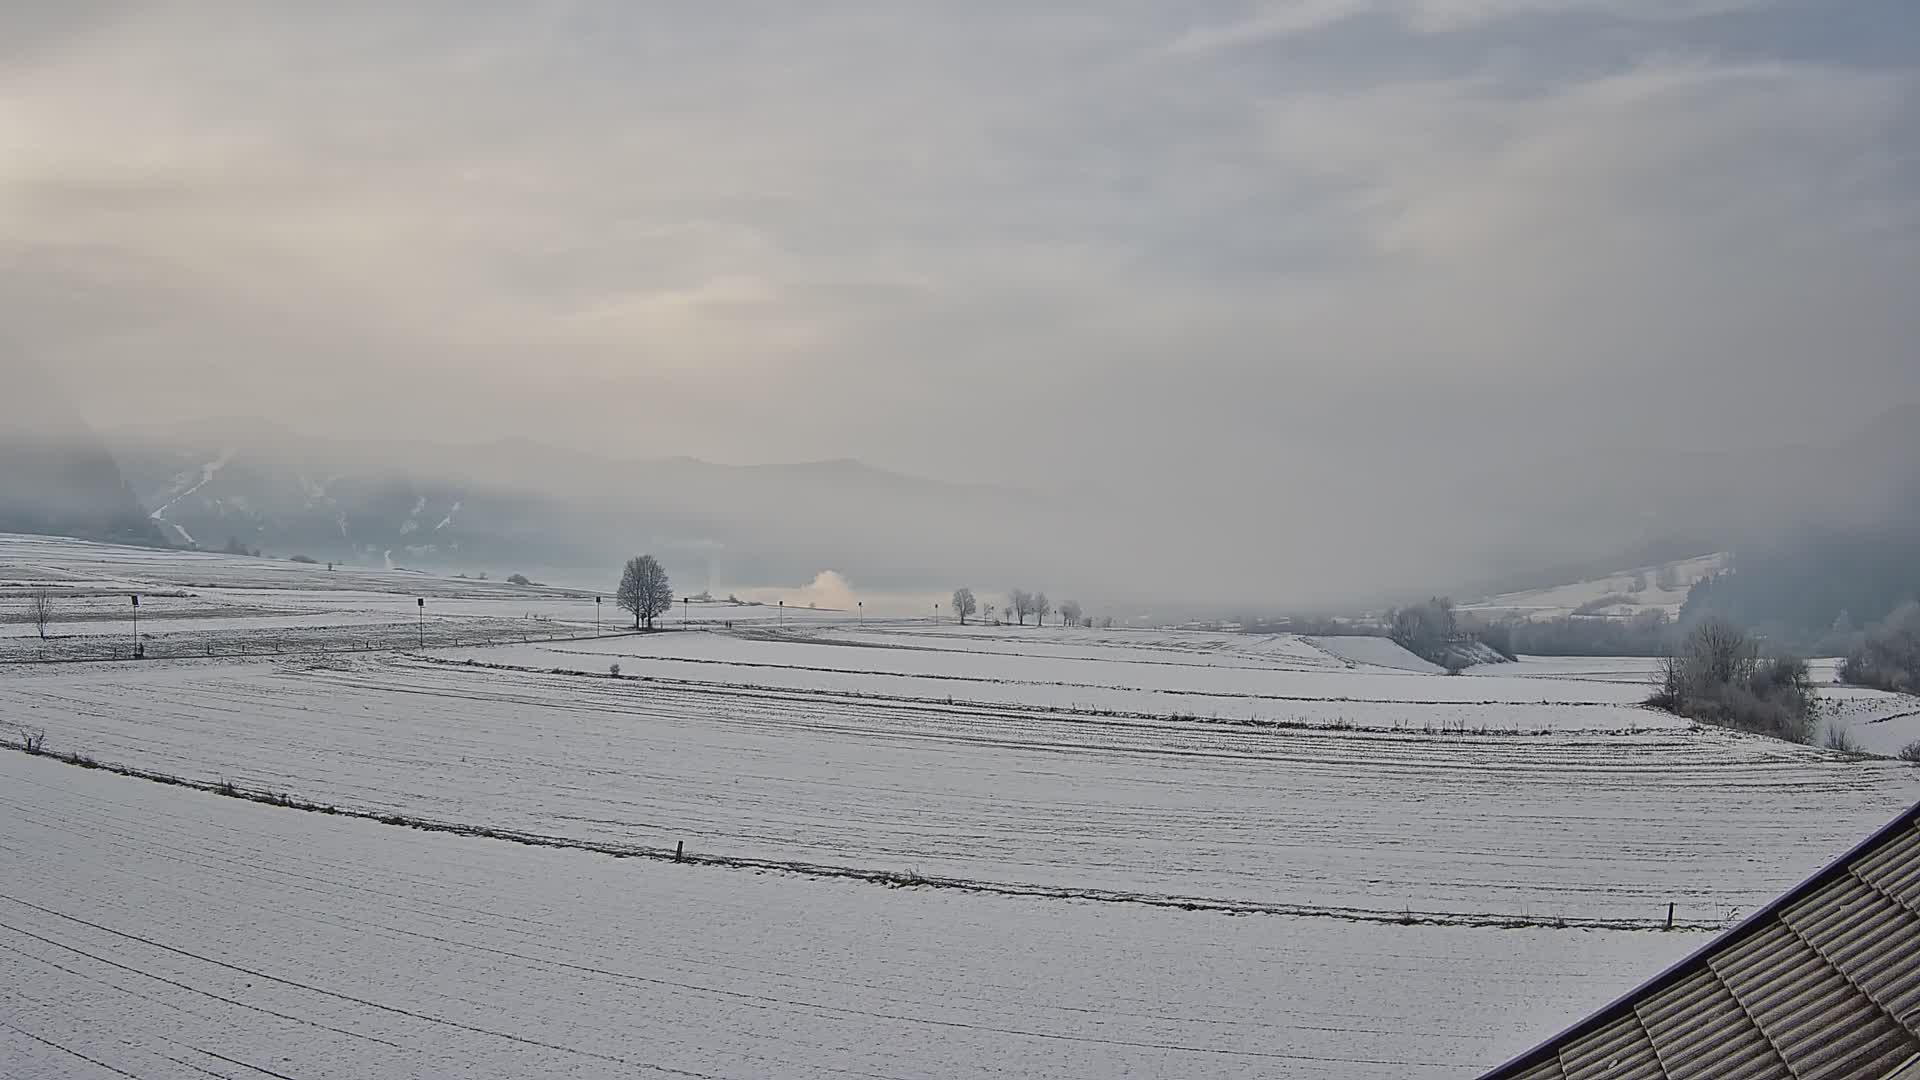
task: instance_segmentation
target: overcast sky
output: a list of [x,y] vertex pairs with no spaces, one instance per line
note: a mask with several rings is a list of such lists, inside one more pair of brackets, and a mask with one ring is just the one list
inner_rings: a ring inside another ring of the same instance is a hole
[[101,427],[245,414],[320,433],[482,440],[514,434],[598,451],[750,462],[842,457],[944,478],[1112,488],[1146,473],[1205,495],[1276,494],[1310,472],[1364,484],[1438,426],[1455,445],[1745,445],[1855,424],[1877,407],[1920,399],[1920,15],[1911,0],[1298,0],[1270,3],[718,3],[11,4],[0,10],[0,316],[16,348],[57,374]]

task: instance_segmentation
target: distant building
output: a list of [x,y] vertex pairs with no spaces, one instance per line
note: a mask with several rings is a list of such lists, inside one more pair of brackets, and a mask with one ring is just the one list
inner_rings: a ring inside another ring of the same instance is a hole
[[1482,1078],[1496,1080],[1920,1080],[1920,806],[1916,806],[1839,860],[1692,956],[1593,1016]]

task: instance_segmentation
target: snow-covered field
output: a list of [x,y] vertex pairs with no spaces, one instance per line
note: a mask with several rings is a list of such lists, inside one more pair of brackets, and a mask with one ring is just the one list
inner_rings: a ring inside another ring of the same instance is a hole
[[[1920,739],[1920,697],[1837,683],[1838,660],[1830,658],[1811,661],[1810,673],[1821,700],[1822,739],[1827,728],[1843,729],[1865,753],[1891,757]],[[1559,681],[1612,682],[1631,687],[1641,694],[1658,680],[1660,660],[1646,657],[1523,657],[1519,663],[1500,667],[1500,672],[1507,676]]]
[[1644,685],[1506,678],[1504,666],[1461,678],[1435,678],[1406,669],[1422,662],[1383,638],[1332,639],[1400,666],[1358,663],[1300,637],[1223,635],[1176,631],[1107,631],[993,627],[967,630],[922,624],[863,630],[837,627],[727,634],[702,632],[454,651],[447,655],[531,668],[605,672],[613,662],[658,677],[925,698],[1227,718],[1342,722],[1373,726],[1485,726],[1517,731],[1573,727],[1616,728],[1674,726],[1671,719],[1631,707],[1647,694]]
[[[1335,910],[1384,918],[1403,912],[1490,920],[1653,920],[1675,901],[1684,919],[1709,922],[1760,903],[1920,794],[1920,772],[1895,763],[1859,762],[1739,734],[1654,723],[1652,714],[1620,706],[1457,706],[1533,714],[1610,710],[1616,719],[1527,735],[1495,722],[1463,732],[1435,719],[1469,715],[1423,701],[1295,702],[1308,727],[1144,714],[1108,716],[1000,702],[788,687],[789,669],[699,664],[702,682],[683,681],[684,666],[628,656],[621,677],[549,670],[524,645],[423,658],[20,666],[0,674],[17,725],[47,730],[50,747],[202,780],[222,780],[346,806],[602,843],[694,849],[727,857],[947,877],[981,885],[1187,898],[1210,905]],[[691,634],[655,634],[645,642],[722,641],[856,659],[950,661],[953,653]],[[1089,660],[1078,665],[1077,682],[1118,674],[1174,681],[1235,669]],[[1476,679],[1350,671],[1365,686],[1454,689]],[[473,652],[533,662],[502,670],[456,662]],[[1556,680],[1514,680],[1570,696],[1588,685]]]
[[7,753],[0,756],[0,860],[0,1075],[38,1080],[228,1076],[694,1078],[1347,1077],[1471,1076],[1698,946],[1702,935],[1404,926],[999,897],[600,856],[418,831],[226,799]]
[[[127,659],[133,652],[134,613],[131,596],[139,595],[139,638],[147,657],[347,652],[480,642],[530,641],[617,633],[628,620],[610,596],[576,590],[447,577],[410,571],[324,566],[213,553],[133,548],[64,539],[0,534],[0,661]],[[794,625],[851,619],[844,613],[720,602],[677,604],[664,624]],[[55,614],[46,639],[22,616],[29,596],[47,592]]]
[[[660,634],[592,637],[592,596],[411,575],[398,587],[323,569],[0,537],[0,592],[62,579],[78,636],[94,603],[109,635],[118,589],[145,589],[158,642],[193,625],[284,646],[237,657],[38,663],[24,635],[0,672],[0,739],[44,731],[46,751],[96,759],[102,771],[0,750],[0,1075],[36,1076],[365,1075],[1020,1076],[1470,1076],[1657,971],[1920,799],[1920,768],[1686,725],[1642,708],[1652,661],[1531,659],[1449,678],[1382,641],[1175,631],[965,626],[711,605]],[[519,625],[532,631],[418,651],[390,636],[367,652],[313,645],[309,629],[402,626],[417,595],[446,626]],[[1910,699],[1836,687],[1829,694],[1854,730],[1911,731]],[[157,782],[164,777],[286,797],[310,809],[265,805]],[[683,842],[694,864],[660,860]],[[1658,932],[1671,902],[1681,929]]]

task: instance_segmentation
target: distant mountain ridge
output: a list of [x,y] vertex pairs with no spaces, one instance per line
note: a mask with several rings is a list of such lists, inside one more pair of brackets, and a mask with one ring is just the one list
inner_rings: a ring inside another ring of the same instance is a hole
[[936,534],[966,528],[954,519],[992,521],[1045,508],[1039,498],[1015,491],[923,479],[844,459],[786,464],[724,465],[683,457],[622,462],[517,439],[464,447],[396,443],[376,446],[297,438],[255,427],[231,432],[128,432],[114,439],[134,490],[175,543],[220,549],[231,540],[274,554],[452,569],[488,566],[593,567],[635,550],[652,550],[700,576],[744,584],[760,580],[807,580],[821,569],[861,564],[872,579],[924,575],[924,542]]

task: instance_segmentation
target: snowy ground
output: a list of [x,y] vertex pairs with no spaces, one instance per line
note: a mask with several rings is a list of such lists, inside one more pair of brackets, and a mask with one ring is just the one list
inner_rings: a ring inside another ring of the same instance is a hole
[[[667,847],[683,840],[703,853],[860,870],[915,872],[983,884],[1190,898],[1212,905],[1338,910],[1385,918],[1404,911],[1496,920],[1642,920],[1658,918],[1673,901],[1684,919],[1709,922],[1758,905],[1920,795],[1920,769],[1861,761],[1712,729],[1624,725],[1644,712],[1616,707],[1622,727],[1517,734],[1491,726],[1486,734],[1421,727],[1451,706],[1381,702],[1362,715],[1394,724],[1339,726],[1330,710],[1306,728],[1144,716],[1104,716],[986,702],[908,699],[748,685],[756,670],[703,666],[736,684],[653,681],[655,664],[631,659],[620,678],[519,668],[496,670],[427,657],[327,661],[16,666],[0,674],[14,724],[48,731],[48,747],[203,780],[224,780],[346,806],[604,843]],[[941,658],[938,653],[754,641],[749,645],[800,648],[830,655]],[[1380,681],[1451,687],[1464,677],[1386,675]],[[1193,672],[1164,665],[1147,670],[1169,680],[1190,677]]]
[[907,889],[594,855],[443,835],[260,805],[0,754],[0,854],[0,1075],[41,1080],[271,1075],[297,1077],[846,1077],[1464,1077],[1519,1050],[1571,1015],[1594,1008],[1703,942],[1703,934],[1469,929],[1216,914]]
[[1440,673],[1443,669],[1438,665],[1414,655],[1387,638],[1364,636],[1343,636],[1339,637],[1316,637],[1309,639],[1315,646],[1352,665],[1378,667],[1424,674]]
[[[666,634],[516,648],[455,650],[447,655],[539,669],[605,671],[611,663],[643,663],[648,674],[692,679],[923,697],[1242,718],[1318,717],[1351,720],[1369,703],[1399,706],[1391,715],[1418,726],[1435,717],[1406,706],[1437,705],[1451,719],[1471,714],[1478,724],[1523,730],[1569,725],[1569,715],[1585,717],[1578,725],[1606,728],[1671,726],[1669,719],[1632,707],[1647,695],[1645,686],[1581,680],[1545,681],[1504,677],[1505,665],[1458,678],[1433,678],[1401,667],[1357,663],[1296,637],[1239,635],[1239,651],[1196,647],[1236,635],[1192,634],[1193,642],[1178,640],[1186,632],[987,628],[999,636],[990,640],[924,624],[863,631],[842,627],[775,632]],[[1404,665],[1421,662],[1384,638],[1327,639],[1368,643],[1375,655]]]
[[[139,640],[148,658],[366,651],[479,642],[531,641],[617,633],[629,620],[608,594],[440,576],[410,571],[312,565],[213,553],[131,548],[64,539],[0,534],[0,661],[127,659],[134,649],[133,595],[139,595]],[[670,624],[802,625],[855,618],[845,613],[721,602],[678,604],[665,621]],[[23,617],[30,595],[47,592],[55,614],[46,639]]]
[[[1810,672],[1821,701],[1822,740],[1828,728],[1843,729],[1858,747],[1867,753],[1891,757],[1920,739],[1920,697],[1840,684],[1837,679],[1838,660],[1830,658],[1811,661]],[[1642,693],[1658,680],[1660,661],[1656,658],[1626,657],[1524,657],[1518,664],[1504,665],[1499,670],[1510,677],[1565,681],[1618,683]]]
[[[0,537],[0,595],[59,581],[70,649],[114,637],[122,592],[142,590],[148,644],[246,641],[247,656],[47,664],[17,625],[0,646],[1,741],[44,730],[47,748],[144,774],[126,775],[0,751],[0,1076],[389,1076],[1472,1076],[1654,973],[1920,799],[1920,769],[1686,725],[1642,708],[1652,661],[1531,659],[1456,677],[1432,673],[1387,641],[1173,631],[984,627],[712,604],[674,610],[663,634],[594,637],[590,594]],[[1890,744],[1914,728],[1911,699],[1835,687],[1828,694],[1851,729]],[[165,785],[164,776],[463,831],[451,836]],[[413,645],[419,596],[428,600],[431,649]],[[658,859],[682,842],[698,865]],[[1682,930],[1654,932],[1672,902]]]

